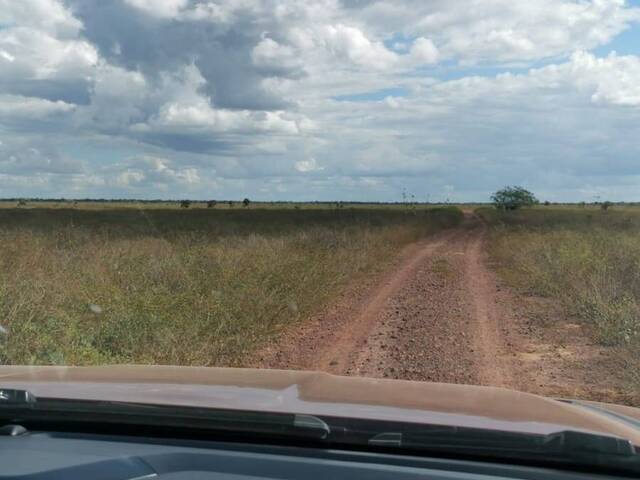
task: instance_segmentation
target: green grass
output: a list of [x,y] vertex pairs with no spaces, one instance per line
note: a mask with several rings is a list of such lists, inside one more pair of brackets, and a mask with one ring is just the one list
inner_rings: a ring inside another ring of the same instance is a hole
[[0,362],[7,364],[70,364],[139,363],[194,365],[238,365],[252,352],[284,327],[307,318],[327,302],[348,283],[381,267],[404,245],[424,235],[458,224],[463,216],[457,208],[407,210],[391,208],[295,209],[262,208],[210,209],[104,207],[98,208],[0,208],[0,323],[9,333],[0,339]]
[[490,253],[499,266],[500,273],[512,284],[531,293],[556,299],[564,306],[568,315],[588,324],[599,342],[605,345],[628,347],[629,355],[640,347],[640,207],[615,208],[607,212],[591,207],[538,207],[514,212],[501,212],[488,208],[477,210],[491,225],[490,240]]

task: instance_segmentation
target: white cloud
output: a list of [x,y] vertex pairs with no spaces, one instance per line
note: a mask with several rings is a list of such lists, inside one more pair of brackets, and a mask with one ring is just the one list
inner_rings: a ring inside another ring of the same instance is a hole
[[98,61],[98,52],[92,44],[81,37],[82,24],[62,2],[51,0],[26,0],[22,1],[0,0],[0,88],[2,92],[55,99],[67,100],[72,97],[76,99],[86,95],[86,90]]
[[426,36],[432,39],[444,57],[458,59],[468,62],[517,62],[569,54],[576,49],[588,49],[605,44],[631,24],[640,21],[640,9],[629,7],[624,0],[539,0],[533,1],[487,0],[453,1],[447,0],[394,2],[390,0],[380,0],[372,2],[360,11],[356,10],[356,15],[378,32],[399,31],[409,36]]
[[216,109],[210,105],[208,100],[204,98],[191,103],[168,103],[163,105],[158,113],[149,124],[155,127],[162,127],[165,131],[172,130],[177,132],[192,131],[205,131],[222,133],[243,132],[263,132],[293,134],[298,133],[298,128],[295,121],[286,119],[284,112],[263,112],[237,111],[221,109]]
[[391,96],[387,96],[384,100],[385,104],[391,108],[396,109],[396,108],[400,108],[402,99],[400,99],[396,97]]
[[357,28],[345,25],[340,24],[336,25],[327,25],[319,31],[320,39],[325,45],[328,50],[339,59],[347,60],[356,65],[378,69],[384,69],[393,65],[397,60],[397,56],[392,52],[386,49],[382,43],[370,40]]
[[18,95],[4,95],[0,94],[0,117],[10,117],[11,120],[30,118],[36,120],[41,120],[51,115],[70,112],[74,110],[76,106],[62,101],[51,101],[44,99],[32,97],[26,97]]
[[128,159],[118,170],[115,177],[115,183],[120,187],[134,187],[142,185],[152,185],[158,188],[166,189],[174,184],[188,185],[197,185],[200,181],[200,177],[197,169],[190,167],[185,168],[175,167],[170,160],[163,158],[145,155]]
[[218,109],[213,106],[211,99],[199,92],[200,87],[206,82],[195,65],[186,66],[176,77],[165,77],[165,88],[167,100],[152,117],[146,125],[135,124],[134,128],[139,131],[146,131],[156,129],[166,132],[170,131],[188,133],[208,132],[212,133],[255,132],[263,132],[287,134],[299,134],[299,126],[293,116],[281,111],[259,111]]
[[19,27],[0,29],[0,50],[2,54],[0,60],[0,79],[46,80],[84,78],[91,74],[91,69],[97,64],[98,56],[95,48],[86,41],[72,40],[60,40],[42,31]]
[[28,29],[42,31],[59,38],[64,38],[75,37],[82,27],[82,23],[74,17],[71,11],[60,2],[56,0],[0,0],[0,25],[12,27],[17,25]]
[[439,52],[432,40],[423,37],[419,37],[414,41],[409,53],[409,57],[414,64],[429,64],[436,63],[439,58]]
[[261,40],[254,48],[251,53],[253,62],[256,66],[270,68],[279,70],[286,69],[296,69],[302,66],[301,58],[296,50],[290,46],[282,45],[270,38],[266,37]]
[[315,158],[314,157],[304,160],[297,161],[294,166],[296,171],[303,173],[311,172],[320,171],[324,170],[324,167],[319,166]]
[[573,80],[577,87],[592,93],[590,98],[596,103],[640,107],[640,56],[619,56],[612,54],[605,58],[597,58],[593,55],[586,52],[576,52],[571,59],[570,68]]
[[407,54],[401,55],[387,48],[381,41],[368,38],[362,30],[354,26],[337,23],[333,24],[298,26],[284,32],[284,42],[278,42],[268,37],[262,38],[252,51],[252,58],[255,65],[274,69],[278,72],[303,70],[311,75],[330,72],[335,68],[348,70],[381,71],[395,69],[405,70],[418,66],[438,62],[440,52],[430,39],[422,37],[416,38]]
[[451,107],[463,103],[473,101],[491,102],[496,105],[517,99],[527,106],[536,107],[531,101],[526,101],[526,95],[535,92],[545,92],[549,95],[562,95],[583,96],[585,104],[590,102],[595,104],[617,106],[640,106],[640,56],[618,56],[614,53],[607,56],[598,58],[594,54],[578,50],[565,62],[531,70],[524,74],[515,75],[508,73],[492,77],[467,77],[455,81],[439,83],[431,88],[444,95],[443,103]]

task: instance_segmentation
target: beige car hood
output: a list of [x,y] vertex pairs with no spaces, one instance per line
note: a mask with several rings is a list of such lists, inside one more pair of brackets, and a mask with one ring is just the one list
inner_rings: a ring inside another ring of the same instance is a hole
[[46,397],[135,402],[159,404],[338,416],[472,427],[528,433],[550,433],[568,429],[586,431],[625,438],[640,446],[640,409],[589,402],[566,402],[501,388],[336,376],[324,373],[293,371],[192,367],[115,365],[95,367],[70,367],[8,366],[0,367],[0,388],[27,389],[37,396]]

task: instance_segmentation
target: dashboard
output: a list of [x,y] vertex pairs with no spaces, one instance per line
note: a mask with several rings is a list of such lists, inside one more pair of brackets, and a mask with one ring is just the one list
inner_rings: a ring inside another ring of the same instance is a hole
[[277,446],[209,441],[175,440],[121,436],[32,431],[21,435],[0,437],[0,479],[38,480],[42,479],[143,480],[222,479],[246,480],[253,479],[354,479],[358,478],[406,480],[421,479],[453,480],[464,479],[480,480],[499,479],[550,479],[567,480],[608,477],[521,466],[393,455],[368,452],[358,452],[290,446]]

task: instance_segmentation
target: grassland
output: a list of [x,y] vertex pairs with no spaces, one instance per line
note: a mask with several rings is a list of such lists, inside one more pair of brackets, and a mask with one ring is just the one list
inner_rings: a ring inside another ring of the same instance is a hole
[[79,204],[73,208],[66,202],[59,205],[4,205],[0,210],[0,323],[7,333],[0,335],[0,362],[12,364],[65,364],[142,363],[196,365],[234,365],[284,327],[307,317],[334,296],[344,285],[383,266],[404,244],[460,222],[463,214],[456,208],[334,208],[276,207],[197,208],[181,209],[174,204],[169,206],[111,205]]
[[555,299],[561,303],[569,317],[584,322],[600,344],[618,347],[635,381],[640,381],[637,373],[640,367],[640,207],[616,207],[606,212],[596,207],[538,207],[512,212],[501,212],[488,208],[477,210],[491,224],[490,253],[499,266],[499,273],[513,285],[530,293]]

